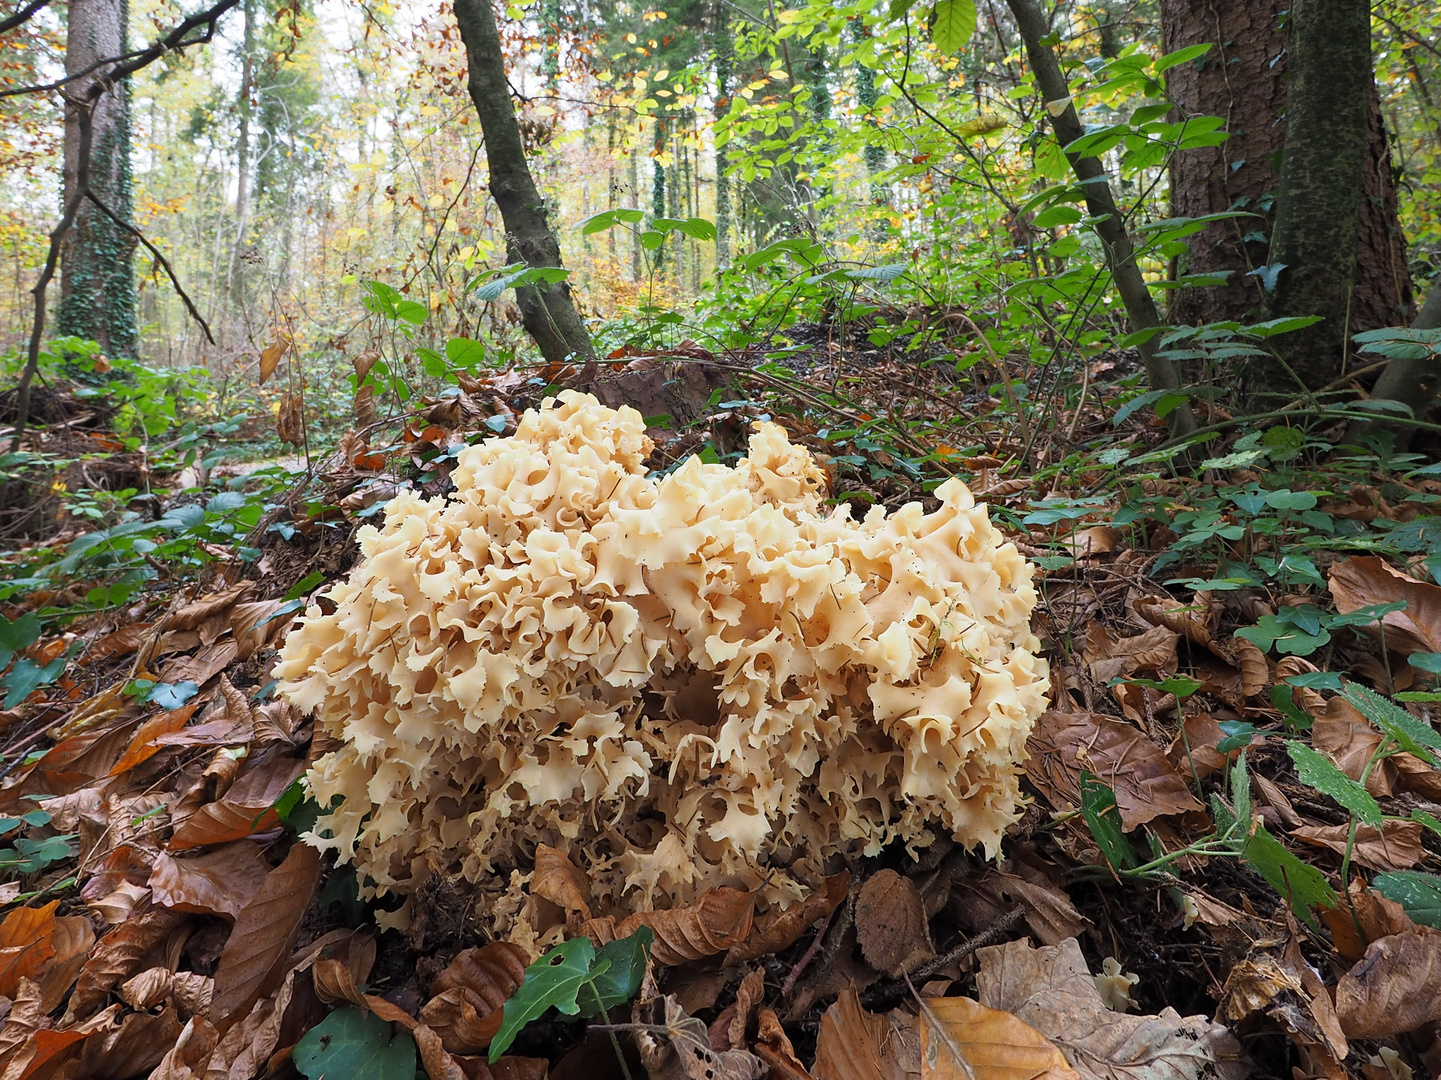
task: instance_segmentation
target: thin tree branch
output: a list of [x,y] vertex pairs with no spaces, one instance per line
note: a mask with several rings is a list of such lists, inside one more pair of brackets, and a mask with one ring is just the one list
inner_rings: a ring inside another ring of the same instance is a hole
[[30,0],[32,1],[11,15],[0,20],[0,34],[5,33],[24,23],[49,4],[50,0]]
[[78,160],[75,189],[63,211],[61,219],[49,236],[49,247],[45,264],[33,290],[34,312],[26,365],[17,386],[15,425],[11,443],[11,453],[19,451],[29,419],[32,382],[38,371],[40,347],[44,332],[46,308],[46,292],[55,272],[64,238],[74,223],[81,202],[89,191],[93,123],[91,103],[70,101],[77,113],[79,132]]
[[132,224],[124,220],[112,210],[92,191],[86,191],[87,197],[116,224],[132,236],[147,249],[165,271],[172,285],[191,315],[200,326],[210,344],[215,345],[215,340],[206,321],[200,314],[191,299],[180,284],[170,264],[156,247]]
[[[109,64],[117,65],[98,77],[85,91],[84,98],[93,103],[113,85],[144,68],[167,53],[210,42],[220,16],[238,4],[240,0],[219,0],[209,8],[188,17],[175,27],[165,37],[145,48],[98,61],[81,70],[51,83],[21,87],[0,91],[0,98],[52,91],[92,74]],[[187,39],[186,34],[202,26],[205,31],[199,36]]]

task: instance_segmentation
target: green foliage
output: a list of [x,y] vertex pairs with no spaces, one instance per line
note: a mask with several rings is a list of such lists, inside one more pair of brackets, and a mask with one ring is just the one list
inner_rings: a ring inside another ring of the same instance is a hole
[[418,1074],[415,1042],[407,1032],[392,1033],[392,1026],[372,1013],[347,1005],[332,1012],[306,1033],[295,1046],[292,1057],[297,1069],[311,1080],[342,1078],[346,1080],[412,1080]]
[[504,1006],[502,1024],[490,1046],[489,1061],[494,1064],[506,1051],[524,1026],[553,1007],[565,1015],[595,1015],[629,1000],[639,988],[654,933],[642,926],[633,936],[612,942],[597,951],[588,937],[576,937],[558,946],[526,968],[525,979]]
[[23,831],[42,828],[50,824],[51,816],[48,812],[35,810],[15,816],[0,817],[0,840],[8,840],[8,845],[0,848],[0,878],[7,879],[35,875],[55,864],[69,859],[74,853],[70,843],[78,837],[75,833],[36,838],[19,834]]
[[1373,887],[1385,897],[1401,905],[1412,920],[1420,925],[1441,929],[1441,877],[1418,871],[1402,870],[1382,873],[1373,880]]
[[1093,838],[1111,867],[1118,871],[1134,869],[1137,863],[1135,853],[1123,832],[1114,792],[1111,788],[1093,774],[1083,771],[1080,777],[1081,811]]
[[1299,741],[1289,741],[1285,746],[1295,766],[1298,777],[1302,782],[1333,799],[1361,821],[1379,828],[1383,819],[1380,806],[1361,784],[1347,776],[1327,757]]
[[1384,697],[1365,687],[1355,683],[1347,683],[1341,696],[1359,710],[1368,720],[1379,728],[1402,750],[1415,755],[1435,767],[1441,767],[1441,759],[1436,752],[1441,751],[1441,736],[1429,725]]

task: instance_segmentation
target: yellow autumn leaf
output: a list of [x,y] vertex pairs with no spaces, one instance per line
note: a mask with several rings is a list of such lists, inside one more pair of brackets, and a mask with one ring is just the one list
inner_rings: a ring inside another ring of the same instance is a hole
[[921,1080],[1080,1080],[1079,1074],[1069,1066],[1061,1052],[1050,1040],[1009,1012],[987,1008],[966,997],[921,999]]

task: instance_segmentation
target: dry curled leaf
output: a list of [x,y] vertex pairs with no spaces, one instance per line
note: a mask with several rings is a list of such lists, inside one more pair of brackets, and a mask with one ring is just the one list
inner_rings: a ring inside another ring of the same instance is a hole
[[769,1008],[761,1007],[757,1012],[757,1033],[754,1045],[755,1054],[769,1067],[769,1080],[811,1080],[810,1074],[799,1059],[789,1038],[786,1034],[776,1013]]
[[524,980],[525,967],[530,963],[529,955],[518,946],[507,942],[493,942],[482,947],[463,950],[431,984],[432,997],[421,1010],[419,1019],[437,1033],[448,1051],[454,1054],[474,1054],[486,1049],[500,1028],[504,1003]]
[[1362,959],[1338,980],[1335,996],[1336,1012],[1347,1035],[1352,1038],[1375,1038],[1407,1032],[1441,1019],[1441,934],[1426,927],[1382,938],[1371,944]]
[[845,898],[851,876],[847,870],[827,878],[824,887],[814,892],[803,901],[783,910],[773,910],[757,920],[749,937],[728,951],[725,964],[731,966],[783,951],[798,940],[808,928],[832,914]]
[[863,956],[872,967],[896,977],[934,955],[924,904],[914,882],[886,868],[872,876],[861,886],[855,907],[855,927]]
[[637,1021],[653,1028],[639,1033],[636,1042],[641,1059],[651,1080],[756,1080],[765,1069],[760,1060],[741,1048],[718,1052],[712,1048],[704,1022],[685,1014],[672,995],[636,1004]]
[[1084,770],[1093,773],[1114,789],[1122,823],[1128,831],[1159,817],[1204,809],[1158,747],[1139,730],[1123,722],[1099,714],[1083,712],[1067,713],[1051,710],[1042,716],[1028,742],[1029,757],[1024,771],[1057,809],[1079,805],[1079,773]]
[[[1362,866],[1381,871],[1408,869],[1426,858],[1427,853],[1422,843],[1423,827],[1420,821],[1385,819],[1380,829],[1367,823],[1357,826],[1351,858]],[[1348,823],[1334,826],[1311,825],[1292,829],[1289,834],[1294,839],[1344,855],[1351,840]]]
[[745,940],[751,931],[754,919],[754,894],[728,886],[706,891],[689,907],[632,914],[620,922],[607,924],[608,920],[592,919],[580,931],[602,942],[627,937],[641,926],[648,926],[656,934],[650,955],[656,964],[670,966],[722,952]]
[[907,1076],[919,1072],[919,1064],[910,1060],[910,1048],[915,1047],[919,1059],[919,1037],[908,1023],[903,1029],[902,1021],[893,1014],[879,1015],[870,1013],[863,1008],[854,989],[844,990],[822,1016],[812,1073],[816,1080],[907,1080]]
[[319,881],[320,853],[309,845],[295,844],[281,864],[271,871],[249,902],[241,910],[217,966],[210,1018],[221,1029],[245,1014],[254,1002],[278,986],[284,977],[283,967],[301,920]]
[[1132,604],[1136,613],[1154,626],[1166,628],[1198,645],[1207,646],[1214,640],[1216,619],[1218,612],[1211,602],[1211,594],[1204,592],[1198,592],[1191,603],[1181,603],[1168,596],[1138,596]]
[[278,411],[276,429],[279,439],[298,448],[304,446],[302,399],[296,393],[287,393],[282,400]]
[[1049,1039],[1008,1012],[992,1009],[964,997],[920,999],[921,1080],[1079,1080],[1079,1074],[1069,1066],[1064,1056]]
[[103,1003],[112,989],[139,971],[146,956],[169,937],[174,929],[182,922],[182,918],[170,911],[155,909],[126,920],[104,937],[82,967],[63,1022],[66,1027],[88,1016]]
[[1076,940],[1034,950],[1025,940],[979,950],[977,988],[982,1005],[1010,1012],[1051,1040],[1081,1077],[1123,1080],[1198,1080],[1202,1077],[1241,1080],[1252,1072],[1240,1058],[1240,1046],[1225,1028],[1204,1016],[1182,1017],[1169,1007],[1157,1015],[1140,1016],[1110,1012],[1103,1003]]
[[259,382],[262,386],[273,375],[280,361],[289,349],[291,344],[289,337],[283,334],[277,334],[270,343],[262,350],[259,360]]
[[1404,654],[1441,651],[1441,587],[1409,577],[1376,556],[1358,556],[1336,562],[1331,568],[1328,585],[1338,611],[1344,614],[1364,607],[1404,600],[1406,608],[1385,615],[1381,620],[1361,627],[1364,632],[1385,642],[1387,649]]
[[537,845],[534,871],[530,886],[531,892],[559,906],[568,913],[577,912],[582,919],[589,919],[591,915],[589,903],[590,879],[566,857],[564,853],[549,845],[542,843]]

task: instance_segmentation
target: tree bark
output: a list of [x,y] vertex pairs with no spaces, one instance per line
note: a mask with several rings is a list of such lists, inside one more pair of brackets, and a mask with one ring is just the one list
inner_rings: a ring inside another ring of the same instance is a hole
[[[58,332],[93,339],[110,355],[135,356],[138,344],[136,291],[133,273],[134,239],[87,199],[78,203],[73,226],[61,246],[61,298],[55,318]],[[100,96],[91,109],[92,146],[88,185],[106,205],[127,222],[132,219],[131,143],[129,79]],[[72,0],[68,15],[65,66],[67,74],[76,73],[104,59],[126,52],[128,8],[127,0]],[[80,122],[76,106],[66,105],[63,181],[64,203],[70,205],[77,190],[81,145]],[[77,99],[86,96],[95,80],[93,76],[72,83],[68,92]]]
[[[1176,290],[1168,317],[1171,323],[1193,325],[1229,320],[1252,321],[1259,317],[1266,298],[1260,278],[1247,273],[1267,264],[1285,133],[1288,53],[1280,24],[1290,0],[1162,0],[1163,48],[1167,53],[1198,43],[1212,43],[1212,50],[1196,62],[1170,69],[1167,89],[1186,115],[1218,115],[1225,119],[1230,138],[1220,146],[1187,150],[1175,156],[1171,168],[1172,216],[1198,217],[1235,208],[1258,216],[1213,223],[1190,239],[1190,252],[1181,272],[1202,273],[1231,272],[1226,285]],[[1353,333],[1394,324],[1410,317],[1410,288],[1385,129],[1374,83],[1370,86],[1355,290],[1350,306]]]
[[[1097,158],[1067,153],[1068,160],[1085,193],[1084,198],[1104,248],[1106,260],[1134,331],[1162,326],[1157,309],[1135,259],[1133,246],[1105,176],[1104,167]],[[1052,49],[1043,42],[1051,32],[1044,14],[1035,0],[1008,0],[1026,49],[1039,91],[1046,102],[1067,101],[1064,111],[1052,118],[1055,135],[1063,147],[1081,138],[1084,132],[1073,104],[1069,103],[1070,88]],[[1176,369],[1168,359],[1157,355],[1155,335],[1138,346],[1151,388],[1157,390],[1180,390],[1180,381]],[[1188,404],[1183,403],[1167,415],[1172,435],[1181,436],[1196,430],[1196,420]]]
[[[500,210],[506,231],[508,261],[535,267],[562,267],[558,242],[548,223],[543,202],[529,170],[505,72],[499,32],[489,0],[454,0],[454,12],[467,55],[469,92],[481,123],[485,143],[491,192]],[[560,362],[572,356],[591,358],[595,355],[584,323],[575,307],[568,284],[527,286],[516,290],[523,324],[547,361]]]
[[1269,318],[1322,315],[1322,321],[1277,339],[1278,358],[1259,358],[1247,369],[1246,392],[1249,406],[1259,409],[1302,390],[1330,384],[1341,374],[1353,320],[1363,184],[1367,150],[1368,104],[1372,83],[1368,0],[1296,0],[1289,11],[1287,36],[1289,75],[1285,140],[1276,215],[1267,262],[1276,272],[1264,308]]

